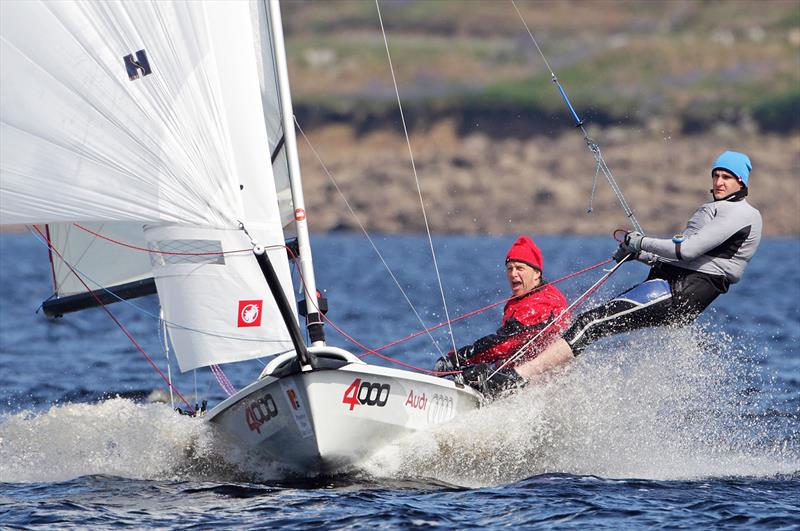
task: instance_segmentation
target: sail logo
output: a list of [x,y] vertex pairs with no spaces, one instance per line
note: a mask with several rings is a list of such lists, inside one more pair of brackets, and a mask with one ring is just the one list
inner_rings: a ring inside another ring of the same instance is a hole
[[123,60],[130,82],[135,80],[148,75],[152,73],[148,58],[144,49],[135,52],[135,60],[133,53],[123,57]]
[[414,409],[425,410],[428,400],[426,395],[424,392],[420,395],[419,393],[415,395],[414,391],[415,390],[411,389],[404,405],[407,407],[410,407]]
[[263,300],[240,300],[238,307],[238,327],[257,327],[261,325]]

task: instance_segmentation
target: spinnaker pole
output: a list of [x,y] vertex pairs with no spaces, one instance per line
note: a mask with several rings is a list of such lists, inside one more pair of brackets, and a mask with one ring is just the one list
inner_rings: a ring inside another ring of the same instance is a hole
[[325,342],[322,317],[320,314],[306,214],[294,125],[293,113],[279,0],[268,0],[269,16],[273,38],[276,73],[278,81],[284,139],[287,152],[290,185],[294,208],[294,214],[299,250],[299,266],[303,281],[307,315],[307,328],[312,346],[323,346]]

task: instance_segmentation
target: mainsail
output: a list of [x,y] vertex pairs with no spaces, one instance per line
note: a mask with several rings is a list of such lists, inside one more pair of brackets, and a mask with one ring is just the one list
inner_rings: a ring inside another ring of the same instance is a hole
[[[0,6],[0,195],[0,224],[50,224],[54,249],[62,242],[69,248],[62,254],[75,271],[54,260],[54,277],[58,294],[80,293],[75,272],[94,290],[154,276],[181,370],[228,361],[238,361],[287,351],[293,347],[252,253],[230,253],[260,244],[266,247],[289,300],[294,300],[277,197],[272,157],[280,165],[279,134],[280,118],[269,50],[265,52],[267,6],[257,2],[73,2],[4,1]],[[149,252],[119,249],[113,243],[96,241],[74,228],[76,222],[119,240],[153,250]],[[138,258],[114,262],[123,252]]]

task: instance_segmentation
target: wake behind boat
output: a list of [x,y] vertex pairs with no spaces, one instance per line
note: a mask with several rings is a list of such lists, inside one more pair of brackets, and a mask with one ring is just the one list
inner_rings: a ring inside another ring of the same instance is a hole
[[[10,2],[4,5],[2,27],[2,196],[0,223],[33,225],[50,250],[55,296],[42,305],[46,314],[55,316],[99,305],[116,321],[106,304],[157,292],[165,335],[183,372],[209,366],[231,396],[205,415],[206,419],[233,436],[247,449],[306,472],[352,465],[408,433],[444,422],[480,406],[479,392],[444,378],[367,364],[345,350],[326,346],[323,328],[324,300],[317,295],[296,144],[278,1],[224,3]],[[255,381],[237,393],[227,381],[219,365],[275,356]],[[287,258],[285,231],[294,229],[303,297],[298,302]],[[306,347],[298,317],[304,316],[311,346]]]

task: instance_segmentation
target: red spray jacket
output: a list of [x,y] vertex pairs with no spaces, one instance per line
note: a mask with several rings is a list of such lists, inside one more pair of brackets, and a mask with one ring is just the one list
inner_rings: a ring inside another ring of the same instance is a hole
[[538,334],[553,321],[557,321],[551,326],[529,346],[525,349],[525,353],[516,360],[513,365],[526,361],[534,357],[564,331],[569,323],[570,315],[566,310],[568,306],[566,298],[555,286],[545,284],[520,297],[512,299],[506,303],[501,327],[495,333],[479,339],[474,343],[459,350],[459,357],[468,359],[467,364],[487,363],[501,361],[517,353],[520,348]]

